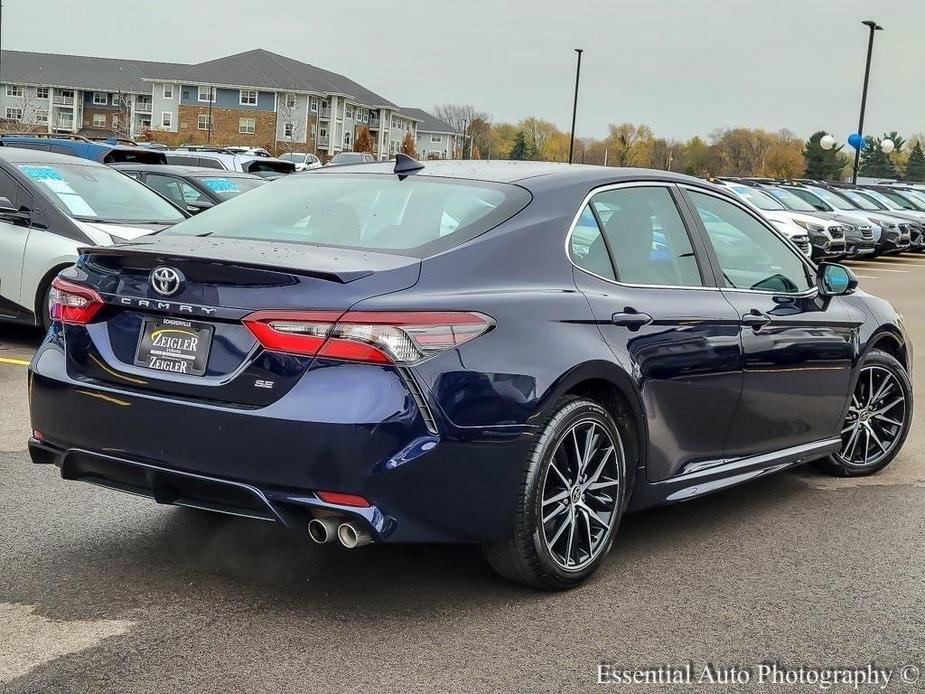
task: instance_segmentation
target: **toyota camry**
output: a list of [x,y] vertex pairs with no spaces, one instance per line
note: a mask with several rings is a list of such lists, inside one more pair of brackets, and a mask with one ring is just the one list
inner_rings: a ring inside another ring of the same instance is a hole
[[281,179],[157,234],[120,245],[83,249],[78,262],[55,278],[50,295],[51,329],[31,364],[32,460],[59,466],[61,476],[147,497],[155,501],[276,522],[319,542],[354,547],[376,543],[445,542],[480,544],[491,567],[508,579],[549,590],[572,587],[602,566],[625,512],[689,500],[810,461],[829,475],[854,476],[874,474],[890,463],[902,446],[912,417],[911,350],[900,317],[887,302],[861,291],[851,271],[837,264],[815,264],[736,195],[697,179],[663,172],[525,162],[417,162],[400,154],[396,162],[330,168]]

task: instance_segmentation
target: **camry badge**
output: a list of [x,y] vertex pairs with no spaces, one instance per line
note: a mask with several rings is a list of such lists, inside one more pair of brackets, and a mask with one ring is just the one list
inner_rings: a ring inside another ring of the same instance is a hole
[[167,266],[160,266],[153,269],[149,276],[149,281],[150,285],[155,292],[163,296],[171,296],[177,294],[181,289],[184,283],[185,279],[180,271]]

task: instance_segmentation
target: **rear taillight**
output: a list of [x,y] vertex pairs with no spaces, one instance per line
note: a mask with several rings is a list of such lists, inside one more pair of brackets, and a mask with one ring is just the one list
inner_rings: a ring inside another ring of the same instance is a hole
[[265,349],[306,355],[373,363],[414,364],[443,351],[457,347],[481,335],[492,327],[492,321],[482,314],[465,312],[348,312],[344,314],[325,312],[259,311],[244,318],[244,323]]
[[71,324],[88,324],[104,304],[103,300],[97,292],[91,288],[56,277],[52,282],[49,294],[49,315],[53,321]]

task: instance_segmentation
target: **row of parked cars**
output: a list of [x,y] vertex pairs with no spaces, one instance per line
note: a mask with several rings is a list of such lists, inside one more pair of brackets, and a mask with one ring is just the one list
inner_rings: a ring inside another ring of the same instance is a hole
[[[262,148],[183,145],[172,150],[158,144],[118,140],[96,141],[78,136],[51,136],[25,133],[0,136],[0,319],[46,326],[49,320],[46,308],[53,278],[76,260],[80,246],[108,246],[155,232],[286,175],[323,166],[314,153],[292,152],[277,158]],[[371,154],[346,152],[336,155],[329,164],[339,165],[372,161]]]
[[834,183],[806,179],[786,180],[762,178],[723,178],[710,179],[716,184],[727,188],[756,208],[799,247],[804,254],[816,260],[837,260],[925,250],[925,185],[896,183],[869,185]]

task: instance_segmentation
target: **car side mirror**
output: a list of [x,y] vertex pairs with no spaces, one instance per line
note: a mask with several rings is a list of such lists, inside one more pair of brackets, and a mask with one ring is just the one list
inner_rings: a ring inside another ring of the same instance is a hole
[[18,208],[6,197],[0,196],[0,219],[14,223],[29,222],[31,218],[31,213],[26,207]]
[[839,296],[851,293],[858,287],[858,281],[852,270],[840,264],[823,262],[819,264],[817,271],[817,286],[821,296]]
[[193,201],[187,203],[187,211],[194,215],[211,208],[214,207],[214,204],[208,201],[198,200],[200,201]]

